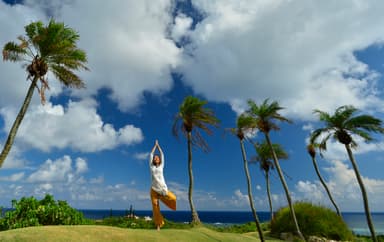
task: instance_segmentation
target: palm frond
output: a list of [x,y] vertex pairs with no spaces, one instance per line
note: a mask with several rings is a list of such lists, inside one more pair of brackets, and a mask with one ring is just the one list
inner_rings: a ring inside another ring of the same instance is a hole
[[312,132],[310,140],[313,142],[322,134],[327,133],[327,135],[322,140],[320,144],[320,149],[325,151],[327,140],[331,137],[341,143],[352,146],[350,148],[356,148],[358,143],[353,139],[353,135],[360,136],[364,141],[368,142],[373,140],[373,139],[369,132],[384,133],[384,129],[382,126],[382,122],[381,120],[369,115],[356,115],[358,109],[350,105],[345,105],[337,108],[332,116],[328,113],[318,110],[316,110],[313,112],[319,115],[319,120],[325,124],[325,128],[318,129]]
[[249,109],[246,111],[247,113],[255,118],[258,128],[259,129],[265,133],[270,131],[271,130],[280,130],[279,126],[276,122],[276,121],[292,123],[292,121],[278,113],[281,110],[285,108],[281,107],[277,101],[269,102],[269,99],[265,99],[262,104],[258,106],[254,101],[250,99],[248,102]]
[[25,56],[28,53],[23,45],[19,45],[14,42],[9,42],[4,45],[3,52],[2,51],[4,61],[10,61],[15,62],[24,60]]
[[208,108],[204,107],[208,102],[193,96],[187,96],[183,101],[179,108],[179,111],[176,116],[174,122],[172,129],[174,135],[177,137],[179,136],[179,132],[186,136],[189,131],[192,135],[192,144],[195,146],[201,148],[204,152],[209,151],[209,148],[200,131],[203,131],[210,136],[213,132],[211,127],[217,127],[219,122],[219,121],[214,115],[213,111]]
[[[255,143],[254,146],[256,152],[256,156],[253,156],[250,161],[252,163],[258,162],[260,166],[260,169],[265,171],[266,172],[270,171],[268,170],[270,169],[274,169],[273,156],[272,150],[271,149],[266,141],[265,140],[261,143]],[[274,143],[272,147],[278,159],[288,159],[288,155],[285,151],[280,144]]]
[[79,88],[85,88],[85,84],[83,80],[78,76],[71,71],[71,70],[64,67],[60,65],[52,65],[51,68],[52,73],[56,76],[61,83],[68,87]]

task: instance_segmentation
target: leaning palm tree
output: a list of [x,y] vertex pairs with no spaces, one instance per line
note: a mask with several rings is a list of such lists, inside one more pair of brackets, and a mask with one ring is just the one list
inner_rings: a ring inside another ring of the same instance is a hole
[[298,224],[289,190],[286,182],[275,151],[274,151],[272,143],[270,137],[270,130],[279,130],[279,127],[275,121],[290,122],[290,120],[282,116],[278,112],[283,109],[276,101],[269,103],[269,99],[266,99],[261,105],[257,105],[253,100],[248,100],[249,109],[247,112],[255,118],[257,124],[257,128],[263,133],[264,133],[266,141],[270,148],[272,153],[273,160],[283,187],[284,189],[289,207],[296,231],[297,235],[303,240],[305,240],[301,232]]
[[249,201],[253,216],[255,221],[259,236],[261,241],[265,241],[264,238],[261,227],[259,219],[256,212],[253,199],[251,181],[248,167],[248,163],[245,150],[244,143],[245,135],[256,128],[256,124],[254,118],[247,114],[248,113],[242,113],[237,119],[237,123],[236,128],[231,128],[230,131],[235,135],[236,135],[240,142],[240,146],[242,154],[244,170],[246,177]]
[[[255,143],[254,146],[256,152],[256,156],[252,157],[250,161],[252,163],[259,163],[260,169],[263,172],[266,179],[266,183],[267,193],[269,203],[271,220],[274,218],[273,207],[270,190],[270,183],[269,174],[270,170],[274,169],[273,156],[272,152],[267,142],[265,141],[261,143]],[[275,152],[278,159],[288,159],[288,155],[285,151],[281,146],[281,145],[275,143],[273,144],[272,145],[273,149]]]
[[173,134],[177,137],[180,131],[185,135],[187,139],[188,155],[188,162],[189,186],[188,195],[192,216],[192,224],[201,224],[197,211],[195,209],[192,197],[193,189],[193,183],[194,183],[192,167],[192,146],[196,146],[200,148],[206,153],[209,149],[208,145],[202,136],[200,130],[205,131],[208,135],[212,134],[212,130],[208,127],[211,126],[217,127],[219,121],[214,115],[213,111],[209,109],[204,107],[207,103],[207,101],[200,100],[199,98],[192,96],[187,96],[183,101],[175,118],[173,126]]
[[369,132],[384,133],[381,120],[369,115],[355,115],[359,110],[352,106],[346,105],[347,106],[342,106],[336,109],[334,115],[318,110],[314,110],[314,113],[319,116],[320,121],[324,122],[325,127],[317,129],[312,132],[310,142],[315,144],[318,138],[322,140],[319,144],[321,150],[326,150],[327,146],[326,145],[328,140],[332,138],[344,145],[352,165],[359,185],[362,193],[365,212],[368,226],[370,230],[371,236],[374,242],[378,241],[376,237],[375,231],[370,212],[367,193],[355,159],[353,155],[352,148],[357,148],[357,144],[353,137],[354,136],[360,137],[366,142],[372,141],[373,139]]
[[47,77],[47,72],[51,71],[54,75],[64,86],[78,88],[82,88],[86,85],[72,70],[87,69],[85,65],[87,61],[86,54],[84,51],[77,48],[76,43],[79,37],[77,32],[61,23],[51,20],[46,26],[41,22],[34,22],[24,27],[27,35],[18,37],[19,43],[9,42],[5,44],[2,54],[5,61],[20,62],[26,65],[27,79],[31,81],[28,91],[21,108],[14,122],[0,156],[0,168],[12,147],[16,134],[28,108],[35,89],[39,92],[42,103],[45,103],[45,90],[49,88]]
[[315,169],[317,175],[326,192],[338,215],[339,216],[341,217],[341,214],[339,209],[336,203],[331,194],[329,189],[322,176],[318,167],[316,159],[316,151],[315,149],[317,145],[312,143],[308,145],[307,146],[307,150],[312,159],[312,162]]

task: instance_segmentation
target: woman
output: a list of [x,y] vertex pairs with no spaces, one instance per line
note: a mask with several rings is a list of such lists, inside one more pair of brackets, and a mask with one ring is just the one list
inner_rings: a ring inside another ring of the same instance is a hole
[[[160,200],[172,210],[176,210],[176,197],[173,193],[169,191],[165,182],[163,174],[164,162],[164,155],[162,150],[157,140],[156,140],[153,148],[150,154],[149,164],[150,166],[152,184],[151,187],[151,197],[153,212],[153,220],[158,231],[164,224],[164,220],[162,215],[160,211],[159,200]],[[153,155],[157,148],[161,155]]]

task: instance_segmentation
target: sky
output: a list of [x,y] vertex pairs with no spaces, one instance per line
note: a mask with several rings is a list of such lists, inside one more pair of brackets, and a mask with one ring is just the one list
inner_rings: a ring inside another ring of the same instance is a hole
[[[48,74],[50,89],[47,93],[47,103],[42,105],[36,92],[11,151],[0,171],[0,206],[11,207],[11,200],[27,196],[42,197],[48,193],[76,208],[109,209],[126,209],[131,205],[137,210],[151,210],[149,191],[151,183],[147,157],[157,138],[165,154],[165,179],[170,190],[177,194],[178,210],[189,210],[188,198],[187,144],[184,137],[175,138],[171,133],[173,120],[184,97],[191,94],[208,101],[207,105],[221,121],[219,128],[215,128],[212,136],[204,136],[212,149],[207,154],[195,148],[193,152],[193,169],[195,181],[193,197],[197,210],[249,211],[246,182],[238,139],[224,130],[235,126],[237,116],[247,108],[246,101],[252,98],[257,104],[267,98],[278,101],[285,108],[281,113],[292,120],[293,124],[281,124],[281,131],[271,133],[272,142],[281,144],[289,155],[289,159],[280,161],[292,196],[295,201],[307,201],[332,207],[317,177],[306,149],[309,133],[322,125],[313,113],[314,108],[332,113],[340,105],[353,105],[365,113],[384,119],[384,96],[383,92],[384,54],[383,1],[348,0],[330,1],[296,0],[292,1],[232,0],[144,0],[140,1],[58,0],[27,0],[21,1],[1,0],[0,5],[0,47],[24,33],[24,25],[40,20],[46,23],[53,18],[76,30],[81,35],[77,46],[87,52],[89,71],[77,72],[87,85],[85,89],[73,90],[62,87],[52,74]],[[331,141],[323,158],[317,157],[321,172],[342,211],[364,211],[359,187],[343,146]],[[29,84],[25,70],[21,64],[1,61],[0,66],[0,147],[4,144],[6,137],[25,96]],[[384,141],[382,136],[375,135],[375,142],[367,144],[358,140],[359,146],[355,154],[368,194],[371,211],[383,212],[384,190]],[[251,164],[250,168],[255,206],[258,211],[268,211],[265,180],[258,166]],[[273,172],[270,179],[274,208],[286,206],[286,199],[277,174]],[[256,154],[251,144],[246,144],[248,159]],[[261,141],[263,136],[256,132],[253,139]]]

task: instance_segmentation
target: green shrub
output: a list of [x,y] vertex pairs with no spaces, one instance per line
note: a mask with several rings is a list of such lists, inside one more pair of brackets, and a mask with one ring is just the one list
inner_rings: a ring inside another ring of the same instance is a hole
[[[303,235],[307,238],[312,235],[335,240],[346,240],[350,241],[353,240],[353,235],[344,221],[333,211],[331,209],[305,202],[299,202],[294,205],[295,212],[300,229]],[[276,214],[271,222],[271,234],[278,237],[283,233],[288,233],[295,234],[295,227],[288,207],[284,207],[277,211]]]
[[47,194],[43,199],[39,201],[33,197],[22,197],[19,201],[15,200],[12,201],[12,205],[14,209],[5,213],[4,217],[0,219],[0,230],[20,228],[32,226],[49,225],[74,225],[83,224],[87,221],[83,218],[83,214],[69,206],[66,201],[55,201],[52,195]]
[[[241,224],[237,224],[226,226],[218,226],[210,225],[206,226],[213,230],[220,232],[237,233],[245,233],[258,231],[257,230],[255,222],[246,222],[248,223]],[[261,227],[262,231],[266,231],[269,230],[269,223],[261,223]]]

